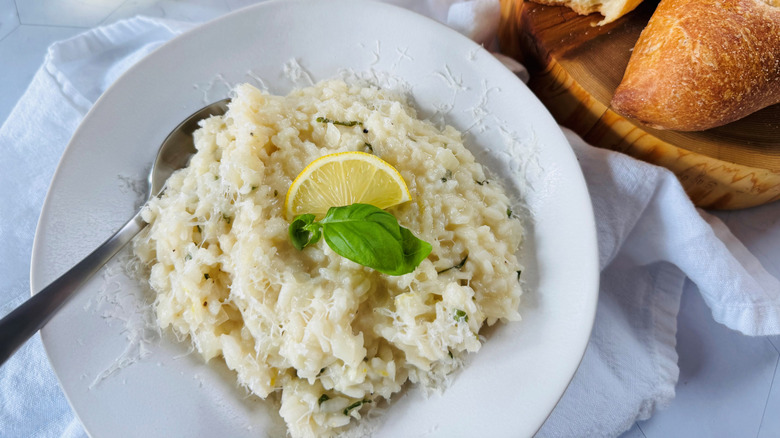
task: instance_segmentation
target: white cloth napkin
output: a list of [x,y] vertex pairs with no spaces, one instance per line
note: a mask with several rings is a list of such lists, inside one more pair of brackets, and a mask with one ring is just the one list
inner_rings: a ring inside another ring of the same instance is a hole
[[[675,347],[676,319],[685,278],[695,282],[717,321],[749,335],[780,334],[780,285],[718,219],[694,208],[671,173],[620,154],[590,147],[572,132],[565,130],[584,172],[593,201],[599,238],[601,286],[596,323],[583,362],[563,398],[538,435],[544,437],[617,436],[671,401],[679,372]],[[30,86],[0,130],[0,143],[5,159],[0,162],[0,199],[4,209],[0,223],[1,259],[29,257],[36,222],[49,181],[68,140],[90,106],[125,69],[163,43],[194,24],[138,17],[95,29],[53,45]],[[0,369],[0,436],[74,437],[87,436],[62,395],[39,341],[36,337]],[[395,0],[400,4],[438,19],[488,45],[498,20],[498,0],[455,1],[451,0]],[[0,289],[0,314],[6,314],[30,295],[26,272],[0,271],[11,287]]]

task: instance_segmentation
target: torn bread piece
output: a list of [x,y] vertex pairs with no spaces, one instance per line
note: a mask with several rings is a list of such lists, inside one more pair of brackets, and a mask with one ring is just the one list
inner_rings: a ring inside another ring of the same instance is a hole
[[537,3],[553,6],[565,6],[570,8],[579,14],[586,15],[593,13],[599,13],[605,17],[599,22],[598,25],[603,25],[616,20],[634,9],[640,4],[642,0],[532,0]]

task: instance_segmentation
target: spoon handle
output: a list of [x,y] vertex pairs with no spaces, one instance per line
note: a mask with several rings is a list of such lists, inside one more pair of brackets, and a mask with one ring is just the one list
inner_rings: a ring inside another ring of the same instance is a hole
[[139,212],[118,231],[85,258],[65,273],[3,318],[0,322],[0,366],[36,332],[44,326],[49,320],[67,301],[80,286],[90,278],[136,235],[146,226]]

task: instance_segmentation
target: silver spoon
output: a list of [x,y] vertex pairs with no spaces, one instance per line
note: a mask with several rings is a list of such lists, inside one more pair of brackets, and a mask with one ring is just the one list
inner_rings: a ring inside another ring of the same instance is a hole
[[[65,273],[0,320],[0,366],[35,333],[43,327],[84,282],[90,278],[148,224],[143,221],[140,210],[136,215],[89,255]],[[149,175],[147,198],[160,195],[169,176],[176,170],[184,167],[195,150],[192,134],[198,127],[198,121],[212,115],[221,115],[226,112],[229,99],[224,99],[206,106],[194,113],[177,126],[162,143]]]

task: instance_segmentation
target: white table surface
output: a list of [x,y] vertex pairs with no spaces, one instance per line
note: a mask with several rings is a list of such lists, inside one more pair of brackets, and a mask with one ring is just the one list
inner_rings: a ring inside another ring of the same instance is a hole
[[[633,438],[706,437],[780,437],[780,377],[780,337],[748,338],[713,321],[709,309],[698,294],[695,285],[689,283],[686,287],[678,320],[677,349],[679,356],[680,375],[675,399],[668,408],[657,412],[651,419],[636,424],[623,436]],[[244,0],[0,0],[0,120],[4,122],[42,62],[49,44],[79,33],[89,28],[139,14],[189,21],[200,21],[241,7],[254,1]],[[744,211],[716,213],[761,261],[769,272],[780,278],[780,202]],[[2,261],[2,278],[24,282],[30,267],[30,254],[14,254]],[[0,187],[0,205],[14,195]],[[0,208],[0,221],[6,219]],[[7,145],[0,144],[0,154]]]

